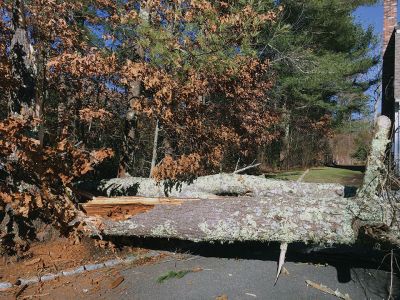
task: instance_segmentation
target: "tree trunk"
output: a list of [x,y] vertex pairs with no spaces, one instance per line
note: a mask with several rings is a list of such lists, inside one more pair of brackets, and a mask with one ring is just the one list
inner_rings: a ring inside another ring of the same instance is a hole
[[133,159],[135,150],[135,144],[137,136],[137,117],[133,111],[129,111],[124,121],[123,140],[120,161],[118,175],[119,178],[123,178],[129,175],[129,170],[133,163]]
[[386,193],[385,188],[386,181],[388,177],[388,168],[385,162],[387,155],[388,145],[390,142],[389,136],[391,128],[391,122],[387,117],[382,116],[377,119],[374,136],[367,162],[367,167],[364,176],[363,183],[356,196],[360,199],[360,204],[361,210],[359,219],[364,220],[368,220],[369,224],[385,224],[389,225],[393,222],[394,218],[393,204],[385,196]]
[[14,115],[31,116],[31,117],[35,116],[35,95],[36,83],[37,69],[34,52],[33,48],[29,40],[24,12],[24,4],[23,0],[15,0],[13,8],[12,22],[14,31],[10,47],[13,77],[19,81],[19,85],[13,92],[10,106],[11,114]]
[[43,45],[39,45],[37,48],[38,55],[37,56],[37,65],[38,69],[37,76],[37,83],[35,105],[35,117],[42,121],[37,128],[39,141],[41,146],[43,146],[44,136],[44,121],[43,117],[44,103],[47,93],[46,78],[46,70],[47,72],[46,63],[47,58],[46,51]]
[[[213,175],[199,177],[190,184],[186,183],[182,183],[178,189],[173,189],[168,195],[172,197],[185,197],[208,198],[221,195],[238,196],[266,197],[285,194],[293,194],[301,196],[312,195],[316,197],[327,195],[344,195],[344,187],[337,184],[325,184],[305,183],[267,179],[262,177],[257,176],[233,174],[218,174]],[[89,191],[97,195],[101,195],[110,197],[123,195],[128,196],[165,197],[163,182],[157,182],[153,179],[149,178],[130,177],[124,178],[117,178],[109,180],[104,180],[99,183],[95,183],[92,188],[90,183],[83,182],[77,185],[78,189]]]
[[276,241],[288,243],[298,241],[327,244],[350,244],[355,242],[357,235],[352,226],[353,216],[350,206],[357,204],[354,200],[349,200],[337,195],[314,197],[308,195],[302,196],[291,194],[277,194],[267,197],[234,197],[219,199],[183,200],[181,204],[170,204],[156,205],[148,211],[135,215],[124,221],[117,221],[106,218],[102,219],[101,226],[104,235],[121,236],[141,236],[159,238],[173,238],[194,241],[220,241],[224,242],[237,241],[260,241],[267,242]]
[[[357,241],[359,230],[363,227],[377,227],[386,232],[380,236],[390,237],[398,243],[399,237],[396,230],[390,231],[393,219],[388,218],[392,211],[390,205],[377,196],[376,188],[382,184],[382,170],[391,122],[385,117],[380,117],[375,136],[363,186],[357,196],[349,197],[345,195],[343,186],[332,184],[318,184],[269,180],[261,177],[230,174],[222,174],[200,177],[190,185],[183,184],[181,190],[171,192],[172,197],[185,197],[180,202],[153,204],[146,209],[140,208],[140,213],[130,216],[125,216],[125,220],[119,221],[107,218],[89,217],[84,221],[88,224],[101,223],[100,227],[104,235],[119,236],[141,236],[161,238],[173,238],[194,241],[252,241],[301,242],[319,244],[351,244]],[[156,197],[161,196],[163,192],[162,187],[152,180],[143,178],[130,178],[124,180],[118,179],[104,182],[100,189],[109,194],[116,190],[127,190],[134,188],[137,195]]]
[[372,199],[381,192],[384,187],[387,177],[388,173],[387,168],[385,161],[387,146],[390,142],[389,138],[389,134],[391,127],[391,121],[387,118],[381,117],[377,119],[376,124],[375,132],[367,162],[367,166],[363,182],[363,184],[358,193],[358,197],[366,197]]
[[140,88],[141,82],[137,81],[132,83],[127,93],[128,93],[129,98],[133,98],[130,101],[130,107],[126,115],[124,122],[123,136],[122,149],[121,153],[118,173],[118,177],[121,178],[129,176],[129,171],[133,164],[139,138],[139,134],[137,126],[138,124],[138,117],[137,113],[132,109],[134,102],[140,95]]
[[[141,93],[141,81],[134,81],[136,82],[131,82],[127,93],[130,100],[130,106],[126,115],[124,122],[124,133],[122,147],[118,172],[118,177],[121,178],[128,176],[130,177],[129,170],[133,165],[135,158],[135,152],[137,151],[139,138],[139,132],[137,126],[138,117],[138,113],[133,109],[134,103]],[[147,8],[140,8],[140,17],[149,23],[150,20],[150,16]],[[139,58],[143,60],[145,55],[145,52],[143,48],[137,45],[136,47],[136,53]]]
[[[11,97],[9,105],[10,109],[10,115],[13,117],[20,117],[26,119],[36,117],[35,112],[36,89],[37,75],[37,68],[34,50],[29,40],[25,17],[24,4],[24,0],[15,0],[13,4],[12,13],[12,18],[13,34],[10,45],[10,52],[12,68],[12,75],[17,82],[16,88],[12,90]],[[17,248],[16,245],[21,248],[25,247],[25,242],[20,239],[20,230],[27,224],[23,224],[18,216],[14,214],[14,210],[10,205],[6,205],[5,209],[2,213],[0,225],[5,227],[1,229],[2,235],[2,249],[6,245],[11,248]],[[25,188],[24,185],[30,185],[23,181],[15,188],[20,190]],[[14,182],[14,178],[8,174],[6,180],[8,184]],[[12,156],[16,154],[16,150],[13,155],[8,156],[8,159],[15,160]]]
[[290,151],[290,138],[291,130],[290,126],[291,118],[289,113],[288,113],[285,108],[285,112],[283,115],[284,127],[285,133],[282,140],[282,147],[280,153],[280,161],[281,165],[285,165],[285,168],[288,169],[290,163],[289,159]]
[[155,167],[157,158],[158,138],[159,130],[159,122],[157,119],[156,123],[154,135],[153,147],[151,165],[149,177],[151,178],[152,176],[153,171]]

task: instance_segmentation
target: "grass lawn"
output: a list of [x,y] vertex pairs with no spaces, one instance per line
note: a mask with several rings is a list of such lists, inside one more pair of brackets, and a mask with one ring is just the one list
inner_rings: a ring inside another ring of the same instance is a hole
[[[305,182],[328,183],[336,183],[349,186],[360,186],[362,182],[363,177],[363,173],[359,171],[355,171],[346,169],[326,167],[322,167],[318,168],[312,168],[305,177],[303,181]],[[297,170],[293,171],[278,173],[268,174],[264,175],[268,178],[282,180],[291,180],[296,181],[304,172],[304,170]]]

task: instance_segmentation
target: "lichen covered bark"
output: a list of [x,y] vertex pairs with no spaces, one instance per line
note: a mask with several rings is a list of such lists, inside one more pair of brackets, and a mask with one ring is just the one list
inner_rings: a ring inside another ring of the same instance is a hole
[[352,227],[353,214],[352,209],[353,202],[347,198],[336,195],[320,197],[300,196],[290,193],[264,197],[231,197],[220,199],[208,199],[197,201],[186,200],[180,205],[160,205],[145,213],[136,215],[124,221],[116,222],[112,220],[103,219],[101,226],[105,235],[122,236],[140,236],[160,238],[174,238],[195,241],[219,241],[223,242],[238,241],[267,241],[292,242],[299,241],[326,244],[338,243],[343,244],[350,244],[355,241],[356,235]]
[[359,190],[357,194],[359,210],[358,215],[359,219],[371,225],[384,224],[389,226],[391,224],[393,217],[393,210],[388,200],[382,196],[388,174],[385,159],[387,154],[388,144],[390,143],[389,136],[391,125],[390,119],[385,116],[380,116],[377,121],[375,131],[374,137],[372,141],[371,149],[368,157],[367,166],[362,186]]
[[[172,197],[187,197],[208,198],[217,195],[222,195],[264,197],[288,194],[294,194],[298,196],[314,195],[314,197],[330,195],[336,196],[344,194],[344,187],[337,184],[323,184],[305,183],[275,180],[267,179],[263,177],[246,175],[228,174],[222,174],[199,177],[192,184],[183,183],[179,189],[173,189],[168,195]],[[161,197],[165,196],[163,182],[158,183],[154,180],[150,178],[127,177],[102,181],[97,187],[97,191],[108,196],[123,195],[154,197]]]
[[391,125],[390,121],[386,116],[382,116],[378,118],[374,137],[372,141],[371,150],[368,157],[367,166],[362,186],[358,192],[358,197],[370,197],[374,196],[378,194],[385,183],[387,175],[386,167],[385,162],[386,152],[390,141],[389,136]]

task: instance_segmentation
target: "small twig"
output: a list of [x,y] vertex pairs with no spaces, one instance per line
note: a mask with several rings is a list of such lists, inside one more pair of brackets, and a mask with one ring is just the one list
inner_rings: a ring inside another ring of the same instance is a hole
[[50,293],[47,293],[43,294],[34,294],[25,296],[21,299],[30,299],[34,297],[42,297],[50,295],[48,294]]
[[391,267],[390,282],[389,293],[388,300],[392,299],[393,298],[392,294],[393,290],[393,248],[391,251]]
[[318,284],[309,280],[306,280],[306,284],[311,287],[318,290],[323,292],[337,297],[338,298],[345,300],[351,300],[350,296],[348,294],[344,294],[344,295],[337,290],[335,291],[322,284]]
[[25,285],[22,286],[15,294],[15,299],[17,299],[25,290],[25,289],[29,286],[25,284]]
[[387,254],[383,257],[381,262],[377,269],[377,270],[381,270],[380,269],[382,266],[385,260],[390,254],[389,252],[388,254]]
[[396,256],[394,256],[394,260],[398,270],[400,271],[400,267],[397,261]]
[[237,172],[239,163],[240,161],[240,157],[239,157],[237,162],[236,165],[234,173]]
[[250,169],[255,168],[261,165],[261,163],[257,163],[259,164],[252,164],[248,166],[241,169],[235,171],[233,174],[237,174],[247,170]]

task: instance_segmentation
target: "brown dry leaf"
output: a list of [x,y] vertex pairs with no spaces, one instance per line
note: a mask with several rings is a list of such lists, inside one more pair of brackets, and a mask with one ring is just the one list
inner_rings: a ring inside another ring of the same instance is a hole
[[197,268],[192,269],[192,272],[199,272],[203,271],[203,268],[199,267],[195,267]]
[[25,217],[27,217],[29,214],[30,209],[27,207],[21,207],[20,209],[19,207],[18,213]]
[[13,199],[10,194],[0,192],[0,198],[6,203],[11,203]]
[[222,295],[218,296],[217,295],[216,300],[228,300],[228,296],[225,294]]
[[122,276],[120,276],[116,278],[110,285],[110,289],[113,289],[117,287],[124,281],[124,277]]
[[103,149],[96,151],[92,151],[91,156],[97,161],[101,161],[111,157],[115,154],[114,153],[111,149]]
[[29,266],[39,263],[41,260],[40,256],[39,258],[36,258],[31,260],[24,263],[25,266]]

